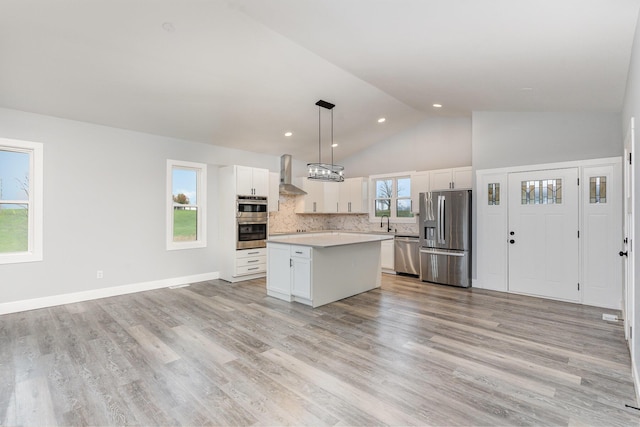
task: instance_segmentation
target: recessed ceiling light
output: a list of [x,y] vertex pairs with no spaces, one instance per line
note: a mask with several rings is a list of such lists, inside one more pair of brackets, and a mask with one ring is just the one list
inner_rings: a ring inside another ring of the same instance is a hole
[[175,31],[175,29],[174,25],[170,22],[164,22],[162,25],[162,27],[165,31],[170,32],[170,33]]
[[386,121],[386,118],[382,117],[383,118],[379,118],[378,121],[377,119],[378,123],[382,123]]
[[335,143],[331,144],[331,147],[334,148],[338,146],[338,143]]
[[432,107],[436,108],[440,108],[443,106],[440,104],[436,104],[438,103],[432,105],[434,106]]
[[283,135],[287,137],[288,137],[292,136],[292,132],[287,132]]

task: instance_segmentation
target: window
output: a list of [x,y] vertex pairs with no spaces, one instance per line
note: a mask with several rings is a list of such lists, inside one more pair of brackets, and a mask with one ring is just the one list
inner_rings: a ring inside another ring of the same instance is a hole
[[374,196],[373,211],[371,217],[372,219],[381,218],[386,215],[393,221],[400,222],[414,222],[414,216],[412,212],[411,189],[411,180],[410,176],[404,176],[386,175],[382,176],[372,177]]
[[206,164],[171,160],[167,160],[167,249],[170,250],[206,247]]
[[500,184],[498,183],[489,183],[488,186],[488,205],[499,205],[500,203]]
[[43,148],[42,144],[37,143],[0,138],[0,264],[37,261],[42,261],[42,226]]
[[590,177],[590,203],[606,203],[606,176],[598,176],[596,177]]
[[562,179],[545,179],[547,180],[523,181],[521,183],[521,204],[562,204]]

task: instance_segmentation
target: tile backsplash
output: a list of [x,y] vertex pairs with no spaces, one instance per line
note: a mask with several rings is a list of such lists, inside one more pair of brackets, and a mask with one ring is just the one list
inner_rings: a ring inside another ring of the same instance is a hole
[[[269,213],[269,234],[282,233],[290,233],[302,231],[340,230],[349,231],[368,231],[375,232],[386,231],[386,217],[382,228],[379,222],[369,222],[369,214],[296,214],[295,209],[297,198],[303,196],[297,196],[279,195],[279,211]],[[402,233],[409,233],[418,234],[418,229],[417,224],[395,223],[391,222],[391,228]]]

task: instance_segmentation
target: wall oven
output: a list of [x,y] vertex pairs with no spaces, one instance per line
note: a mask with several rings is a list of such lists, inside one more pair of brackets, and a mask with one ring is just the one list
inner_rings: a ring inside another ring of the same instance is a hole
[[262,248],[266,247],[268,215],[267,204],[267,198],[259,196],[238,196],[236,216],[237,221],[236,228],[236,249],[245,249]]

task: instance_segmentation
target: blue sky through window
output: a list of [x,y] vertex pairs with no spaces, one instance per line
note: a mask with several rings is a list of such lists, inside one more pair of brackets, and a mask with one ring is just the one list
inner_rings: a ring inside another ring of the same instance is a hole
[[23,189],[28,186],[30,165],[30,153],[9,151],[0,149],[0,200],[28,200],[28,195]]
[[172,194],[176,196],[181,193],[186,195],[189,199],[189,204],[197,204],[197,171],[190,169],[173,168],[172,185]]

